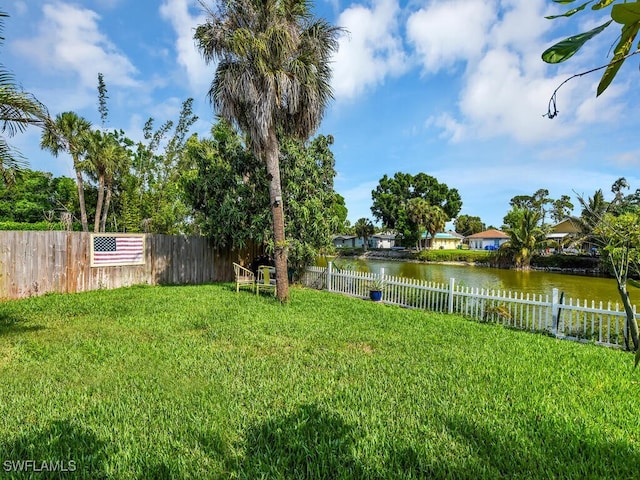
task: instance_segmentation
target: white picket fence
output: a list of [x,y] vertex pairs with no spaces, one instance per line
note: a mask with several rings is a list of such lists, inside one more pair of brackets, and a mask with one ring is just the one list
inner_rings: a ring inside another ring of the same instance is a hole
[[480,321],[496,322],[512,328],[546,333],[562,339],[594,343],[612,347],[625,347],[626,315],[622,306],[617,303],[607,304],[562,298],[558,289],[553,289],[551,296],[482,289],[457,285],[453,277],[448,284],[443,284],[407,278],[335,269],[330,262],[328,267],[308,267],[301,281],[306,286],[362,298],[369,298],[369,283],[375,279],[383,279],[385,284],[382,302],[407,307],[460,315]]

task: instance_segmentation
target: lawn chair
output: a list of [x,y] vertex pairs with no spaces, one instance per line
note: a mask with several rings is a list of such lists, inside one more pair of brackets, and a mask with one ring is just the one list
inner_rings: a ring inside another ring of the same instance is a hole
[[276,271],[274,267],[266,266],[258,266],[258,275],[256,283],[256,295],[260,294],[259,293],[260,289],[273,289],[275,295],[277,291],[276,284],[276,279],[275,277]]
[[255,280],[255,275],[251,270],[247,269],[236,263],[233,262],[236,285],[236,291],[239,292],[240,287],[248,286],[252,289],[254,288]]

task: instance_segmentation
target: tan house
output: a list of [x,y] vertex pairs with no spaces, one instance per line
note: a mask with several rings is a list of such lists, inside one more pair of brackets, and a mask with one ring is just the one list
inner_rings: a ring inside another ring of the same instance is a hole
[[[428,243],[430,249],[457,249],[462,243],[464,237],[453,231],[449,231],[447,232],[440,232],[435,234],[435,237],[432,241],[430,233],[426,233],[426,237],[429,241]],[[422,236],[425,238],[425,235]]]
[[470,249],[481,250],[497,250],[502,244],[506,243],[509,239],[508,235],[501,231],[494,229],[488,230],[471,235],[465,238],[465,242],[467,242]]
[[546,235],[546,239],[556,241],[560,250],[565,249],[581,248],[588,251],[592,246],[586,243],[582,245],[582,240],[583,234],[579,219],[575,217],[568,217],[550,228],[550,233]]

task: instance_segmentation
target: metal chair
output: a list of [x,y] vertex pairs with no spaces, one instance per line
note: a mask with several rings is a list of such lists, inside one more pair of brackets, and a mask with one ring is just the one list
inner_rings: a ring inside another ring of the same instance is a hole
[[260,294],[259,293],[260,289],[273,289],[275,295],[277,291],[275,274],[276,276],[276,271],[274,267],[262,265],[258,267],[258,275],[256,283],[256,295]]
[[236,291],[239,292],[240,287],[248,286],[253,290],[255,282],[255,277],[254,273],[250,270],[236,263],[233,262],[236,285]]

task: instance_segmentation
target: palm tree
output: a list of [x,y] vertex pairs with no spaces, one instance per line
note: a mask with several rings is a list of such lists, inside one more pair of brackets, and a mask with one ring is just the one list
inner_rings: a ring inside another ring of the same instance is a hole
[[88,232],[88,223],[84,195],[84,185],[82,173],[83,169],[83,158],[86,154],[87,146],[87,138],[90,132],[91,123],[73,112],[65,112],[57,115],[55,121],[47,125],[43,132],[41,140],[41,148],[50,150],[54,156],[58,155],[60,151],[66,151],[71,155],[75,171],[78,191],[78,197],[80,206],[82,227],[84,232]]
[[307,139],[317,128],[332,94],[329,82],[331,74],[330,61],[332,54],[337,50],[339,29],[320,19],[313,18],[307,0],[218,0],[216,13],[205,7],[208,15],[207,23],[197,26],[195,39],[207,63],[218,61],[217,69],[208,95],[217,113],[224,119],[240,127],[247,136],[251,150],[266,164],[272,217],[278,299],[288,301],[287,256],[284,221],[283,196],[280,179],[278,134]]
[[510,225],[504,230],[511,239],[502,246],[511,253],[516,268],[521,269],[529,269],[531,259],[536,250],[540,248],[544,245],[545,239],[544,230],[539,226],[542,216],[541,211],[525,208],[519,208],[515,207],[507,216],[510,220]]
[[430,205],[428,201],[420,197],[409,199],[406,209],[409,220],[416,224],[417,230],[417,250],[420,251],[421,247],[422,230],[426,224]]
[[435,205],[429,207],[427,211],[425,226],[430,235],[430,248],[433,248],[435,239],[435,235],[439,232],[443,230],[449,218],[441,207]]
[[364,243],[363,246],[365,251],[367,250],[368,242],[368,238],[373,234],[375,230],[372,222],[368,219],[363,217],[357,220],[354,225],[354,230],[357,236],[363,238]]
[[125,148],[119,142],[113,133],[106,133],[96,129],[87,136],[87,142],[86,161],[83,165],[89,178],[98,183],[98,194],[94,224],[94,232],[104,232],[106,228],[106,221],[111,198],[115,173],[123,170],[125,166],[127,157]]
[[[30,125],[44,126],[49,117],[46,107],[32,95],[19,89],[15,84],[14,76],[0,64],[0,131],[11,137],[25,129]],[[12,182],[12,172],[20,167],[23,163],[20,154],[9,145],[4,135],[0,135],[0,174],[7,183]],[[3,20],[9,16],[5,13],[0,11],[0,33],[3,28]],[[0,43],[5,39],[1,36]]]

